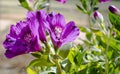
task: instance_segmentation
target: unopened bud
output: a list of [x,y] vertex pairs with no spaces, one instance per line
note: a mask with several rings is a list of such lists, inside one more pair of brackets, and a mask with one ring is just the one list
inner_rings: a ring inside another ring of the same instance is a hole
[[96,10],[93,14],[93,15],[95,19],[96,20],[101,23],[105,20],[104,19],[101,13],[97,11]]
[[64,2],[65,4],[67,0],[55,0],[57,1],[64,4]]
[[110,2],[110,0],[99,0],[100,3]]
[[116,6],[112,5],[109,6],[109,11],[114,14],[120,15],[120,11]]

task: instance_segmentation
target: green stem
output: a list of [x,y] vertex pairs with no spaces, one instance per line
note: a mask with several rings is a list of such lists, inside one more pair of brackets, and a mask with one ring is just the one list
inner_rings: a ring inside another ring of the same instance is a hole
[[99,24],[103,33],[106,38],[106,45],[107,45],[104,52],[105,56],[105,74],[108,74],[109,70],[108,69],[109,65],[108,56],[107,58],[109,46],[110,41],[111,31],[109,34],[109,31],[107,31],[103,23],[103,22]]
[[54,56],[55,52],[53,48],[52,48],[48,42],[45,43],[46,49],[46,53],[50,53],[51,52]]
[[62,71],[61,66],[58,60],[55,62],[58,70],[58,74],[62,74]]
[[62,69],[59,61],[60,59],[60,57],[56,54],[54,55],[53,56],[53,60],[56,65],[58,73],[58,74],[62,74]]
[[111,28],[108,32],[108,34],[106,29],[105,29],[107,36],[106,34],[107,44],[105,52],[105,74],[109,74],[109,61],[108,56],[107,58],[109,48],[110,42],[112,36],[113,28]]
[[105,55],[105,74],[108,74],[109,70],[108,71],[109,67],[109,61],[107,55],[108,55],[108,51],[110,42],[111,34],[111,30],[110,32],[106,30],[106,29],[103,23],[100,23],[100,26],[102,30],[104,35],[105,35],[106,39],[106,43],[107,45],[105,49],[105,53],[104,51]]
[[108,74],[109,69],[108,71],[109,63],[107,55],[108,55],[109,44],[110,40],[109,42],[110,39],[108,35],[107,40],[107,46],[105,52],[105,74]]
[[47,5],[48,3],[47,9],[48,14],[50,11],[50,0],[47,0]]
[[47,42],[45,43],[46,49],[46,53],[50,53],[50,47],[48,43]]
[[90,16],[90,12],[88,15],[88,18],[90,29],[92,28],[91,20]]

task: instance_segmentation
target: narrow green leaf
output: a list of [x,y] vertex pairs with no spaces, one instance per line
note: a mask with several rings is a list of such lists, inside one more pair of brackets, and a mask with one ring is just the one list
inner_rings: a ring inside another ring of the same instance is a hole
[[109,14],[109,19],[112,25],[119,31],[120,31],[120,16],[110,13]]
[[81,26],[79,27],[81,32],[89,32],[88,28]]
[[41,58],[37,59],[34,60],[30,62],[29,67],[34,66],[51,66],[55,64],[51,63],[51,61],[49,59],[48,55],[42,55]]
[[82,5],[86,11],[87,10],[88,10],[87,0],[81,0],[82,4]]
[[78,5],[76,5],[78,9],[79,10],[84,13],[87,13],[87,11],[80,6]]
[[19,0],[20,3],[22,7],[26,8],[27,10],[31,11],[32,9],[29,5],[27,1],[28,0]]

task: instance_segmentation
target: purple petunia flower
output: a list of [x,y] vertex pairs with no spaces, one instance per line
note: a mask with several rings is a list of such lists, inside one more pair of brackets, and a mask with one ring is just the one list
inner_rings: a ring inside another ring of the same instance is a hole
[[51,37],[51,39],[55,48],[57,49],[63,45],[74,40],[74,38],[75,40],[77,36],[78,38],[79,33],[79,29],[76,25],[75,27],[75,23],[72,21],[66,24],[64,17],[60,14],[58,14],[52,13],[48,15],[47,19],[49,23],[48,29]]
[[46,31],[45,27],[47,23],[46,19],[47,15],[47,13],[45,11],[41,10],[40,11],[32,12],[28,12],[27,16],[27,20],[28,19],[34,20],[34,23],[32,24],[38,25],[39,29],[38,30],[40,39],[44,44],[47,40],[46,39]]
[[66,3],[67,0],[55,0],[61,3]]
[[104,19],[101,13],[97,11],[94,11],[93,15],[96,21],[97,20],[99,22],[103,22],[104,20]]
[[37,51],[41,51],[41,47],[39,41],[39,36],[37,31],[38,27],[33,24],[31,23],[33,23],[32,20],[29,20],[25,21],[21,22],[23,21],[18,22],[16,25],[11,25],[10,32],[7,36],[6,34],[6,39],[3,43],[4,47],[7,49],[5,53],[6,57],[8,58],[12,58],[18,55],[24,54]]
[[109,8],[109,10],[111,13],[120,15],[120,11],[116,6],[112,5],[110,5]]
[[100,3],[110,2],[110,0],[99,0]]

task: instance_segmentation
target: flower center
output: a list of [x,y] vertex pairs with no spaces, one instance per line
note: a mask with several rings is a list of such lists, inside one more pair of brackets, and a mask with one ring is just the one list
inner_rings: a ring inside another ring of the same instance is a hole
[[60,37],[62,30],[62,28],[60,27],[55,27],[54,31],[55,29],[55,34],[57,38],[61,38]]
[[33,36],[29,33],[25,35],[24,38],[25,41],[30,42],[31,41]]

